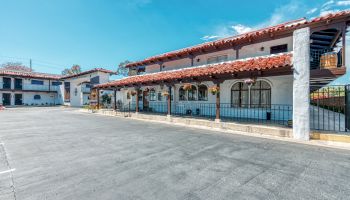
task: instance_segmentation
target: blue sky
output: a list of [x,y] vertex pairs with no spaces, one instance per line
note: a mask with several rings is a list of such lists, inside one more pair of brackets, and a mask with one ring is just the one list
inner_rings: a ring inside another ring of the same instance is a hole
[[115,70],[120,62],[127,60],[136,61],[154,55],[200,43],[212,39],[223,37],[301,17],[312,17],[332,11],[350,9],[350,1],[322,0],[256,0],[244,1],[220,0],[120,0],[0,0],[0,63],[10,61],[20,61],[28,66],[29,58],[33,58],[33,66],[36,71],[59,73],[66,67],[78,64],[85,70],[95,67],[102,67]]

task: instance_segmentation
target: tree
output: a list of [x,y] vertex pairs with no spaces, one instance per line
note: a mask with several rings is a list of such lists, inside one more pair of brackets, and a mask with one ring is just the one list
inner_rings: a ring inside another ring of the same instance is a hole
[[125,77],[129,75],[129,69],[127,68],[126,67],[127,64],[131,63],[131,61],[127,60],[123,62],[122,62],[118,65],[117,74],[122,76]]
[[81,67],[78,65],[77,64],[73,65],[70,69],[68,68],[67,68],[62,71],[62,75],[72,75],[81,73]]
[[20,62],[6,62],[2,64],[1,63],[0,68],[10,70],[23,71],[27,72],[31,72],[34,71],[30,68],[25,66]]

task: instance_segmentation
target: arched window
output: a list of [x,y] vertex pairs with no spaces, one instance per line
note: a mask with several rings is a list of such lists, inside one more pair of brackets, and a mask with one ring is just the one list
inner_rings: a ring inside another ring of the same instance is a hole
[[188,90],[188,100],[191,101],[196,101],[197,99],[197,89],[193,84],[190,90]]
[[252,85],[250,89],[251,103],[251,107],[270,107],[271,103],[271,86],[265,81],[257,81],[256,83]]
[[41,98],[41,96],[39,95],[34,95],[34,100],[40,100]]
[[151,101],[156,101],[156,94],[155,89],[151,89],[149,93],[150,102]]
[[206,85],[199,85],[198,88],[198,100],[201,101],[208,101],[208,89]]
[[238,82],[234,84],[231,89],[231,103],[233,107],[248,107],[249,103],[249,90],[248,85],[242,82]]
[[184,89],[182,85],[179,89],[179,100],[182,101],[186,101],[187,99],[186,91]]

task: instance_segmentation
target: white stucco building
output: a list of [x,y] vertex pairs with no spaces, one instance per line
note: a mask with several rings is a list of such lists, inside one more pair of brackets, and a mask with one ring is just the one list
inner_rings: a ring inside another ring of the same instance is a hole
[[21,67],[11,67],[13,68],[0,69],[0,94],[1,104],[5,106],[42,106],[65,105],[76,107],[80,107],[89,104],[89,96],[91,91],[91,87],[94,85],[108,82],[110,76],[114,72],[104,69],[98,68],[83,72],[78,74],[65,76],[52,74],[48,74],[30,71],[31,70]]
[[[304,18],[284,23],[243,34],[205,43],[150,57],[127,65],[130,69],[138,71],[138,75],[95,86],[99,90],[112,90],[117,91],[116,100],[122,101],[124,106],[130,107],[136,112],[146,112],[161,113],[169,115],[214,118],[218,122],[224,120],[243,121],[253,123],[276,123],[282,125],[293,125],[293,138],[309,140],[310,127],[316,115],[318,128],[322,127],[321,113],[318,108],[311,118],[310,111],[314,107],[310,103],[310,93],[316,91],[342,75],[346,74],[346,34],[350,18],[350,11],[337,12],[309,20]],[[341,122],[341,113],[328,110],[328,114],[333,112],[332,116]],[[338,126],[335,122],[328,126]],[[331,119],[329,114],[326,121]]]

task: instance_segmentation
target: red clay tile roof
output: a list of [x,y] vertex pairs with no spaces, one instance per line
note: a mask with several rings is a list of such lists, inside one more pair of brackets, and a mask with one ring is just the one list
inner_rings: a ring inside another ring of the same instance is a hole
[[134,84],[140,84],[144,83],[157,82],[168,81],[187,78],[194,78],[204,76],[230,74],[245,71],[252,71],[267,70],[275,68],[291,66],[292,64],[292,53],[285,54],[279,54],[262,57],[258,57],[246,59],[238,60],[215,64],[201,66],[197,67],[185,68],[178,70],[159,72],[151,74],[141,75],[128,77],[126,78],[95,86],[95,88],[102,88],[124,86]]
[[62,76],[60,75],[50,74],[34,72],[18,71],[4,69],[0,69],[0,75],[11,76],[16,76],[28,78],[48,79],[52,79],[57,80],[61,78]]
[[86,71],[76,74],[70,75],[66,75],[62,76],[62,79],[72,78],[75,77],[88,74],[96,72],[102,72],[112,74],[116,74],[116,72],[113,72],[113,71],[101,68],[96,68]]
[[53,79],[57,80],[62,79],[71,78],[87,74],[97,72],[103,72],[113,74],[115,74],[115,72],[101,68],[97,68],[90,70],[82,72],[78,74],[71,75],[67,75],[63,76],[64,75],[51,74],[35,72],[31,72],[18,70],[11,70],[4,68],[0,68],[0,75],[9,76],[16,76],[29,78],[48,79]]
[[335,13],[331,13],[327,15],[315,18],[309,21],[304,18],[292,21],[287,22],[273,26],[254,31],[239,35],[217,40],[216,41],[208,42],[198,45],[178,50],[147,58],[141,61],[134,62],[129,64],[125,67],[132,67],[141,66],[153,63],[157,63],[160,59],[175,58],[180,56],[184,56],[188,55],[205,50],[209,50],[215,48],[227,46],[234,46],[238,42],[245,40],[252,40],[265,35],[269,34],[269,35],[278,33],[284,31],[288,31],[288,30],[292,31],[304,25],[311,25],[315,23],[321,22],[325,22],[330,20],[337,19],[343,17],[350,17],[350,10],[345,10],[347,11],[343,11]]

